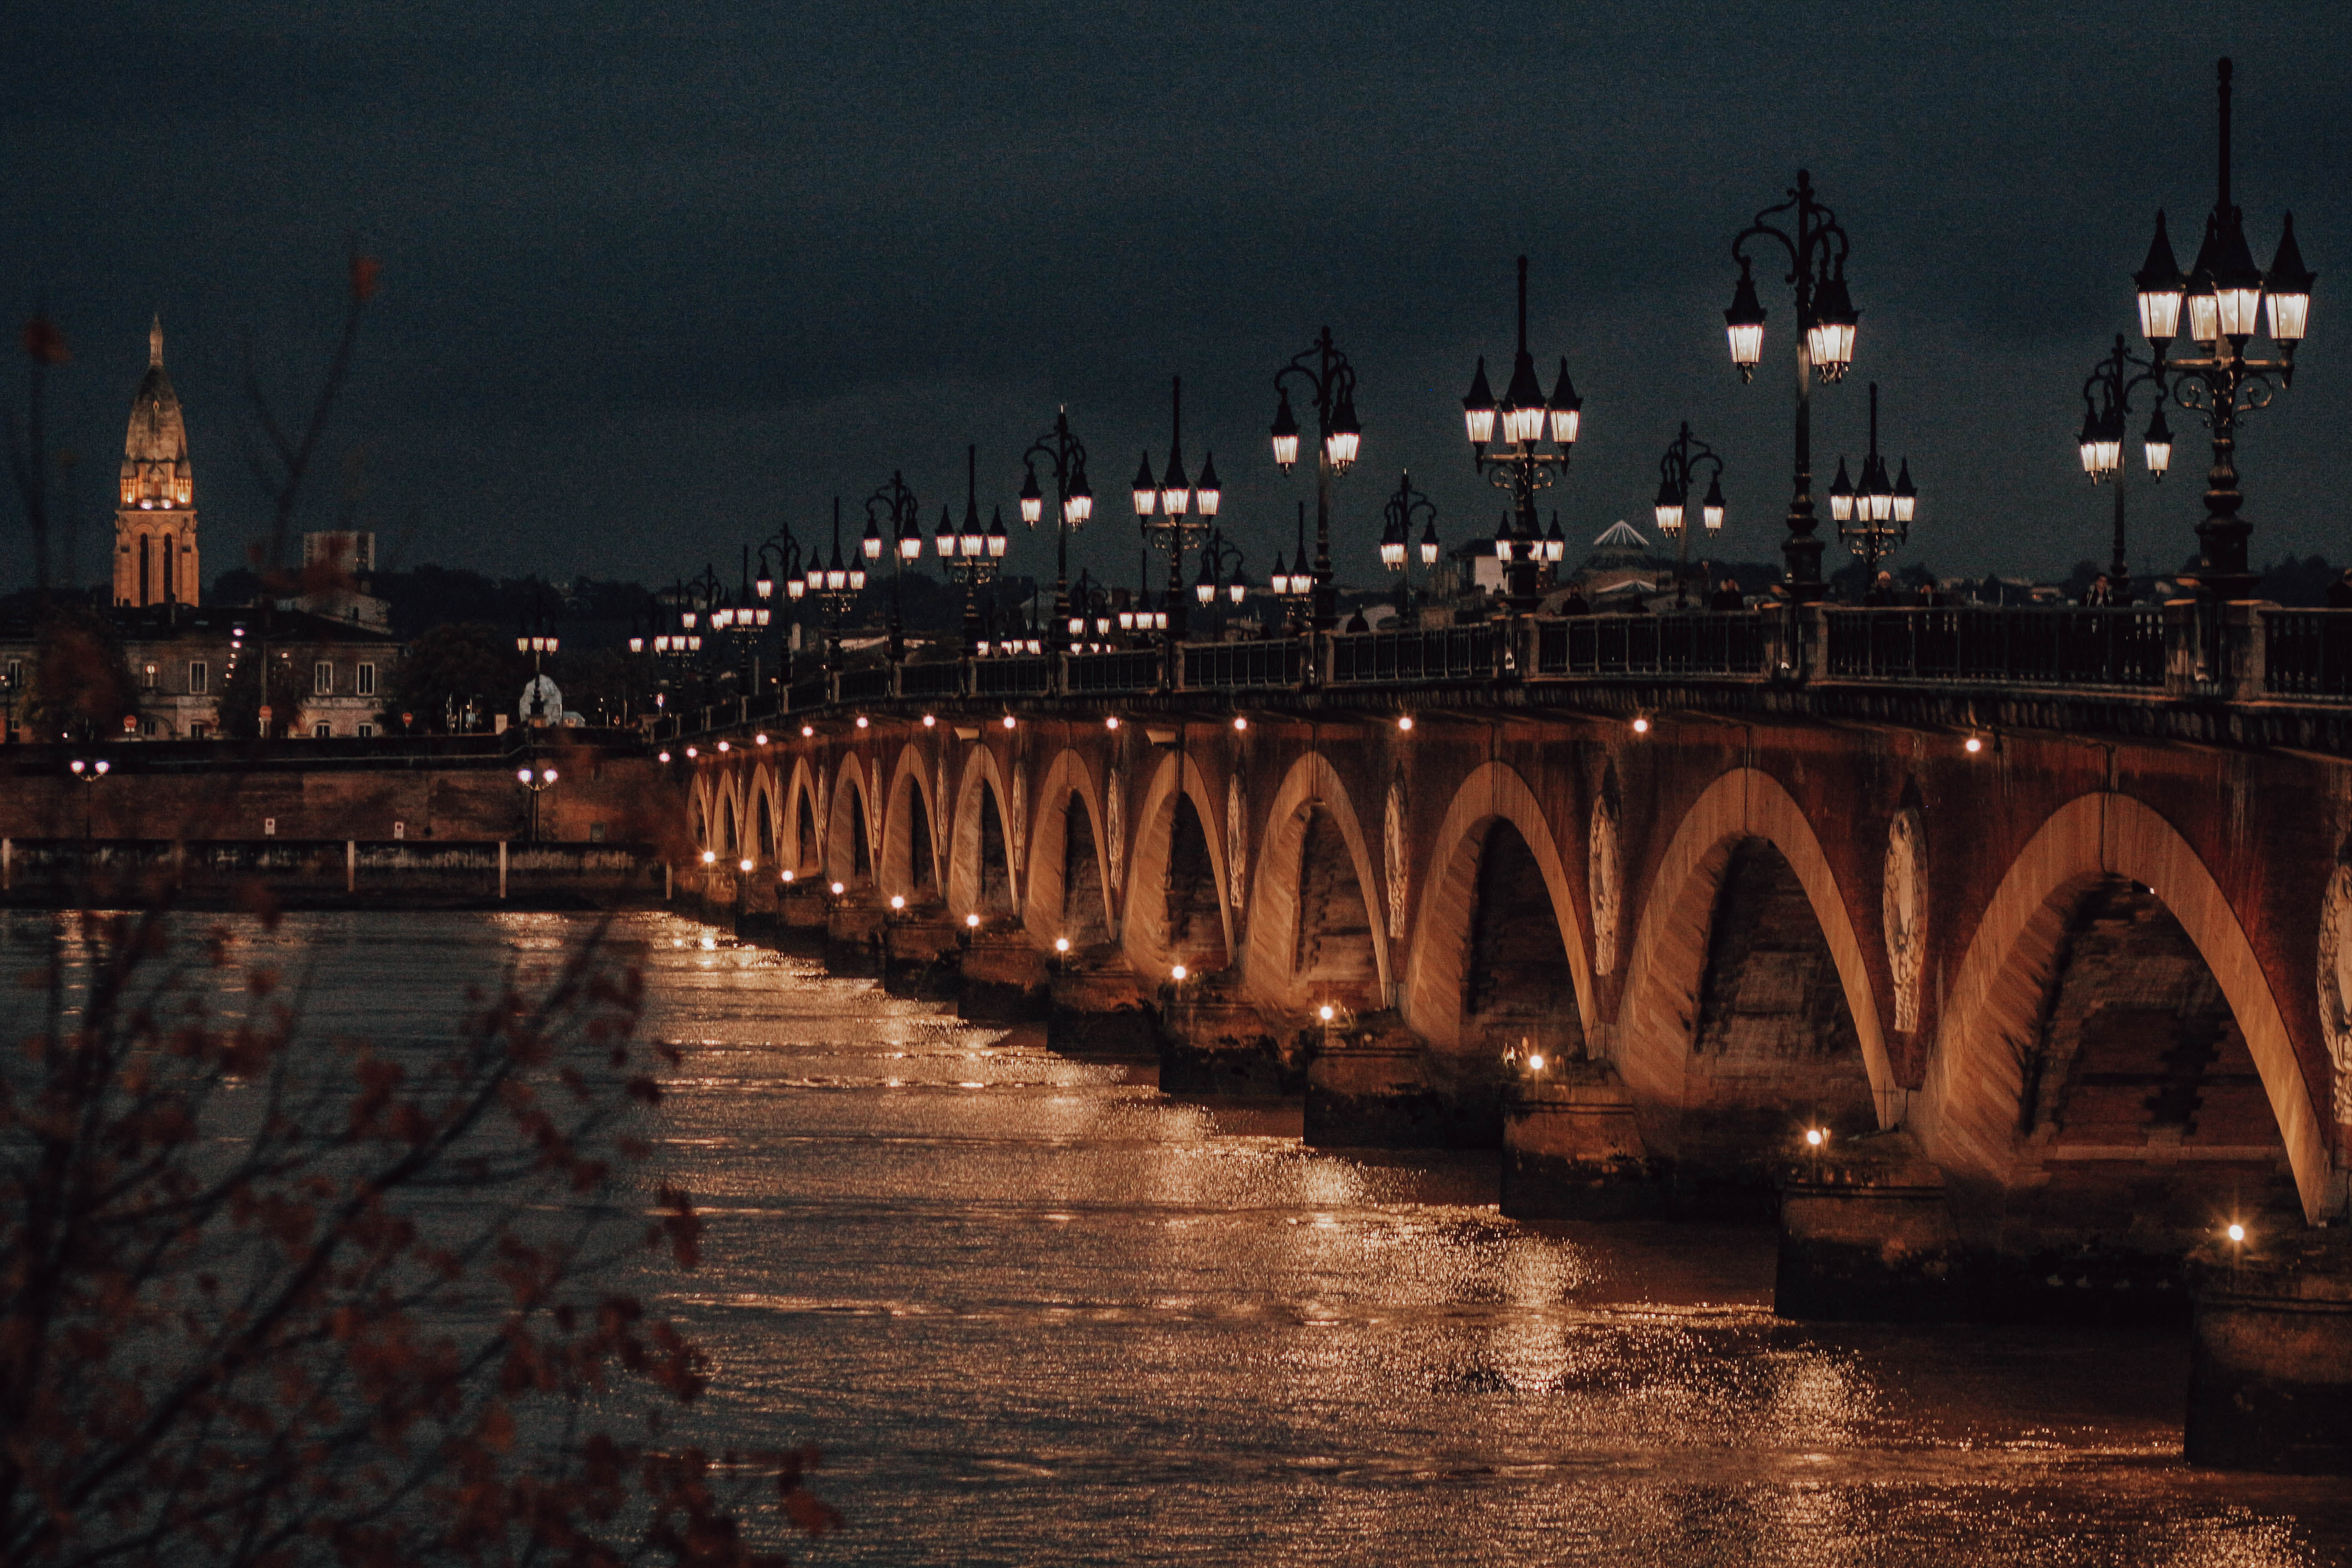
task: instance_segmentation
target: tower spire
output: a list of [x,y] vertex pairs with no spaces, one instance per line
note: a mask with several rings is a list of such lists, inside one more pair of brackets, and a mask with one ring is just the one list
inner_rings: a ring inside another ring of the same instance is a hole
[[150,348],[150,368],[161,368],[163,363],[163,336],[158,310],[153,318],[149,337]]

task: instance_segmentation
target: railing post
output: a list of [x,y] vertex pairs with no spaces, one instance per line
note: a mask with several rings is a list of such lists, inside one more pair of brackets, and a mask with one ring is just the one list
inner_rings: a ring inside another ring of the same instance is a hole
[[2232,601],[2224,605],[2227,697],[2233,701],[2258,701],[2265,696],[2267,662],[2267,623],[2262,612],[2276,606],[2259,601]]

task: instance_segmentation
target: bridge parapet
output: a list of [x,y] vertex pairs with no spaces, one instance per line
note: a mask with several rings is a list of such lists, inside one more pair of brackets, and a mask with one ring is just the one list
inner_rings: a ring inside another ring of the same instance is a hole
[[[1869,691],[1937,693],[1926,708],[1966,709],[1927,722],[2063,728],[2352,752],[2352,612],[2182,602],[2159,606],[1867,607],[1810,605],[1739,612],[1544,617],[1414,628],[1054,654],[1016,654],[862,667],[804,677],[770,693],[684,710],[653,722],[654,740],[689,739],[840,707],[887,708],[894,704],[1213,698],[1307,706],[1404,700],[1543,703],[1545,688],[1616,690],[1603,705],[1722,706],[1726,689],[1744,687],[1803,697],[1832,717]],[[2171,719],[2150,717],[2147,703],[2172,706]],[[2105,699],[2123,699],[2137,711],[2095,706]],[[2094,703],[2050,701],[2071,692]]]

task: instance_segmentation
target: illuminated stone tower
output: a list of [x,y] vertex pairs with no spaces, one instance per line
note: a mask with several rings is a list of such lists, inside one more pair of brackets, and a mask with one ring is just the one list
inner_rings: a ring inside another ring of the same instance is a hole
[[163,364],[163,334],[159,316],[151,329],[149,365],[133,398],[121,468],[113,571],[113,600],[119,605],[141,606],[169,602],[195,606],[200,601],[200,559],[186,434],[181,405]]

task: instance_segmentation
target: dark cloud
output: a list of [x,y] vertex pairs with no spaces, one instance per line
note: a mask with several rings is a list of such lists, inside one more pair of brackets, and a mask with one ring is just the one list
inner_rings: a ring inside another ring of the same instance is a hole
[[[2129,312],[2128,280],[2158,205],[2189,236],[2212,197],[2211,58],[2239,60],[2238,184],[2264,260],[2287,205],[2322,280],[2304,377],[2242,443],[2256,555],[2347,549],[2336,529],[2331,438],[2352,412],[2342,377],[2352,67],[2344,12],[2317,6],[1646,5],[1462,8],[1360,0],[1346,5],[81,5],[15,21],[0,55],[0,168],[11,203],[0,302],[56,314],[78,356],[59,382],[60,428],[86,454],[81,511],[99,519],[150,310],[163,309],[194,446],[211,562],[226,566],[260,510],[236,463],[239,346],[249,330],[267,380],[291,398],[331,335],[347,235],[384,258],[383,285],[341,434],[361,454],[361,510],[418,558],[509,571],[668,576],[904,470],[929,505],[961,490],[963,444],[980,443],[984,498],[1010,500],[1022,447],[1067,403],[1109,500],[1144,446],[1165,447],[1167,376],[1186,375],[1188,448],[1216,447],[1234,524],[1262,572],[1304,488],[1265,458],[1271,373],[1328,321],[1361,371],[1366,467],[1342,485],[1343,569],[1375,578],[1376,499],[1409,464],[1455,538],[1489,525],[1496,502],[1470,475],[1454,410],[1474,356],[1508,352],[1511,256],[1534,256],[1534,346],[1567,357],[1587,401],[1586,441],[1559,504],[1572,534],[1645,516],[1656,454],[1684,417],[1727,456],[1733,554],[1769,557],[1787,496],[1787,332],[1754,387],[1740,388],[1720,342],[1729,237],[1806,164],[1853,234],[1861,363],[1817,407],[1823,452],[1860,447],[1864,381],[1883,383],[1886,440],[1909,458],[1926,498],[1913,558],[1947,569],[2055,569],[2101,548],[2106,504],[2082,481],[2070,449],[2082,373]],[[2200,462],[2186,450],[2180,474],[2135,509],[2151,563],[2189,550]],[[1077,558],[1125,580],[1136,558],[1124,508],[1107,505]]]

